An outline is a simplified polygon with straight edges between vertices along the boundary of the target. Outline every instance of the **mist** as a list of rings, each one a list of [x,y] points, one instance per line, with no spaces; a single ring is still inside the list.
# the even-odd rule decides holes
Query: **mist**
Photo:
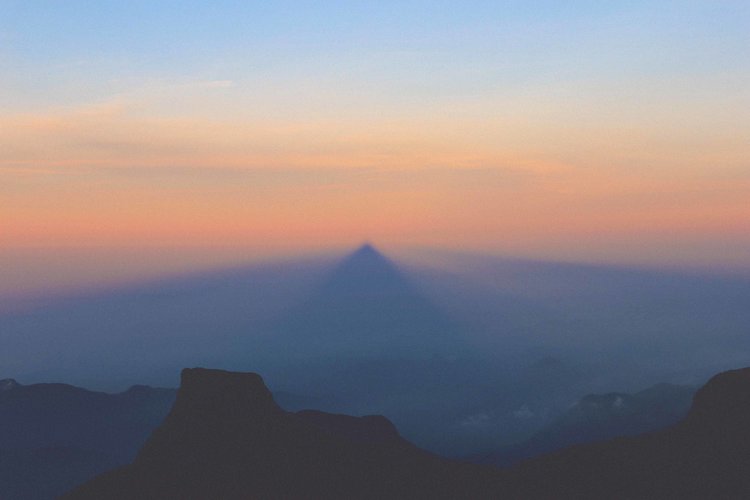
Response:
[[[715,372],[750,364],[750,278],[732,276],[512,259],[478,255],[442,253],[439,263],[425,256],[385,254],[368,245],[346,255],[312,257],[224,269],[28,301],[23,309],[6,309],[0,316],[0,376],[11,376],[23,383],[57,381],[113,392],[137,383],[176,388],[181,367],[204,366],[261,373],[281,403],[289,409],[314,408],[359,415],[381,413],[393,420],[406,438],[423,447],[452,456],[467,456],[485,449],[520,442],[551,423],[587,393],[616,391],[635,392],[660,383],[699,385]]]

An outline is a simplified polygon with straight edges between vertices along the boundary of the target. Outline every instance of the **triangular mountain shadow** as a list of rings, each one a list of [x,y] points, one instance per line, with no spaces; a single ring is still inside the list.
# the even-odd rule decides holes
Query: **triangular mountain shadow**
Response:
[[[468,349],[450,318],[420,293],[394,263],[367,243],[344,258],[323,280],[307,299],[285,313],[276,326],[272,350],[288,359],[355,358],[420,359],[453,358],[466,354]]]
[[[351,294],[371,298],[378,295],[393,294],[416,293],[406,278],[392,261],[386,257],[368,243],[363,245],[353,252],[347,255],[328,275],[317,291],[319,295],[328,294],[334,295]]]

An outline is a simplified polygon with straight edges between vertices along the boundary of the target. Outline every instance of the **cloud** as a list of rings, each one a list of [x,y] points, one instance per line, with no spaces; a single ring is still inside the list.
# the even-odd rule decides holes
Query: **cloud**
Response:
[[[144,116],[127,98],[120,97],[107,102],[73,108],[53,109],[45,112],[0,116],[0,166],[6,169],[84,167],[109,168],[156,168],[181,166],[187,168],[290,169],[373,169],[402,172],[400,180],[405,183],[421,182],[427,171],[441,178],[458,182],[514,182],[524,176],[564,173],[568,166],[546,160],[537,161],[514,154],[486,151],[473,151],[460,144],[452,144],[439,135],[432,135],[419,128],[411,135],[402,127],[372,124],[347,131],[334,123],[281,123],[267,120],[225,121],[193,117]],[[201,83],[212,88],[223,88],[232,83],[226,80]]]

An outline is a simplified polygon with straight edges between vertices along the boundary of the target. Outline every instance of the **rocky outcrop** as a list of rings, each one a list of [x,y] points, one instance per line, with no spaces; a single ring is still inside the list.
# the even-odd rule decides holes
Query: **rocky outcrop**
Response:
[[[750,498],[750,437],[747,428],[750,421],[750,368],[717,375],[697,393],[687,419],[664,431],[588,445],[577,446],[503,470],[448,461],[419,450],[402,439],[384,417],[352,417],[315,412],[287,413],[277,406],[259,375],[199,369],[185,370],[175,406],[160,428],[154,433],[133,464],[98,477],[68,494],[68,499],[131,498],[226,498],[591,498]]]
[[[450,462],[420,450],[403,440],[389,421],[381,416],[353,417],[308,411],[289,413],[279,407],[259,376],[252,373],[235,373],[197,368],[182,371],[182,381],[174,407],[161,426],[154,432],[133,464],[100,476],[72,492],[68,498],[357,498],[431,498],[462,495],[465,490],[481,495],[490,490],[493,473],[487,469]]]

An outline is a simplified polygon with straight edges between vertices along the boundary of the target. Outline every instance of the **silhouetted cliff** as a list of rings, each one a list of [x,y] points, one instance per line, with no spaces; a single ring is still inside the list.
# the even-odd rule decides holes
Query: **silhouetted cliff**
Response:
[[[385,417],[352,417],[315,412],[288,413],[277,406],[260,376],[252,373],[233,373],[216,370],[187,369],[182,372],[182,382],[174,407],[162,425],[154,432],[133,464],[100,476],[74,491],[68,498],[369,498],[461,496],[467,491],[490,491],[494,473],[490,469],[450,462],[418,449],[401,438]]]
[[[750,368],[720,373],[713,378],[696,393],[693,404],[686,418],[676,425],[666,430],[629,438],[621,438],[606,442],[573,447],[560,452],[527,461],[507,473],[508,484],[513,492],[536,497],[553,498],[746,498],[750,497]]]
[[[109,498],[555,498],[747,498],[750,494],[750,368],[721,373],[699,390],[687,418],[666,431],[571,448],[503,470],[448,461],[422,451],[400,438],[388,421],[381,417],[358,418],[314,412],[287,413],[278,407],[258,374],[186,368],[173,410],[149,440],[133,464],[98,477],[68,494],[70,499]]]

